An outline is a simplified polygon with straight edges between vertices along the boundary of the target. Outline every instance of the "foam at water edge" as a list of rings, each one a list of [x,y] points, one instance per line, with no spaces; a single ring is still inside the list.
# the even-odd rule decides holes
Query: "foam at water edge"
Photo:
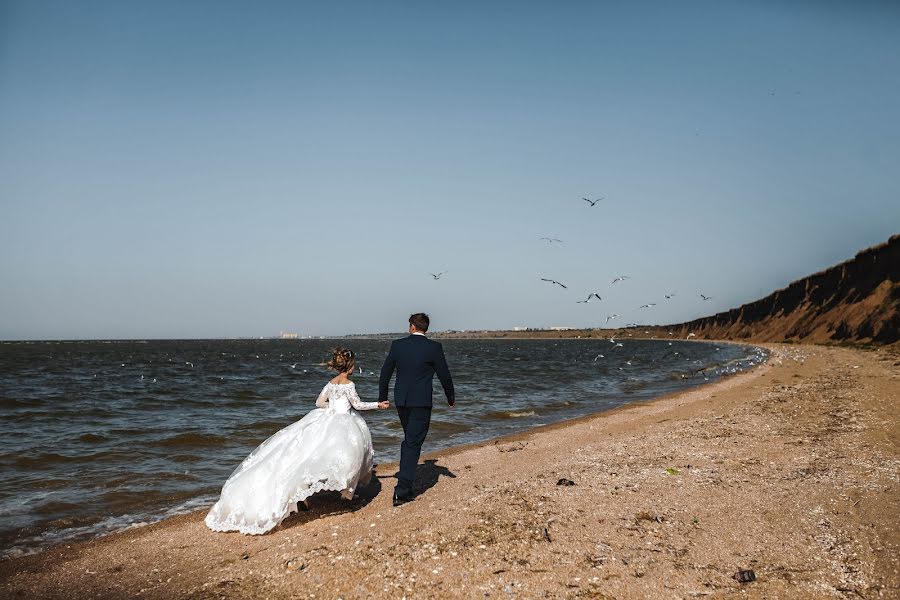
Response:
[[[11,547],[4,550],[0,558],[4,560],[39,553],[51,546],[71,541],[96,538],[131,529],[142,527],[175,516],[189,513],[201,508],[209,506],[216,500],[218,496],[204,496],[188,500],[163,512],[152,515],[140,515],[130,514],[107,518],[90,525],[59,530],[46,531],[39,535],[20,539]]]

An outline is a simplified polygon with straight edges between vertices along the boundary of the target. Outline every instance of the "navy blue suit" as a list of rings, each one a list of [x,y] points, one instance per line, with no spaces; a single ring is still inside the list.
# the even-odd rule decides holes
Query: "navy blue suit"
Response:
[[[395,369],[397,376],[394,387],[394,401],[404,432],[397,486],[395,492],[399,497],[411,494],[415,470],[429,426],[433,401],[432,383],[434,375],[438,376],[450,406],[455,405],[455,394],[451,376],[441,344],[420,335],[411,335],[393,342],[381,370],[379,385],[379,400],[387,400],[389,383]]]

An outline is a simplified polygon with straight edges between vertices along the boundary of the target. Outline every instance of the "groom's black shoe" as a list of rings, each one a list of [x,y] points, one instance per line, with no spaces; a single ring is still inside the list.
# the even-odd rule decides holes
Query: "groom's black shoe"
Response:
[[[396,491],[393,496],[393,506],[395,507],[410,502],[414,499],[414,496],[410,493],[403,495],[399,495]]]

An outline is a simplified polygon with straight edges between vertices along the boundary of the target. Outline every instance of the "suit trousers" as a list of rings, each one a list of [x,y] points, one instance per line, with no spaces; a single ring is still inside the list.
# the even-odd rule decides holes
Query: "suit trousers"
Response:
[[[404,439],[401,445],[401,455],[397,486],[394,492],[401,497],[412,493],[415,471],[421,453],[421,449],[429,429],[432,407],[405,407],[397,406],[397,410],[404,432]]]

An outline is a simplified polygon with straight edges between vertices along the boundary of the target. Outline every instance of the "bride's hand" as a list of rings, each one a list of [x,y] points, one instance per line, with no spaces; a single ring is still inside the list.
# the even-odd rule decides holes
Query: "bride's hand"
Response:
[[[382,401],[378,403],[378,408],[381,409],[388,409],[390,405],[391,404],[387,401]]]

